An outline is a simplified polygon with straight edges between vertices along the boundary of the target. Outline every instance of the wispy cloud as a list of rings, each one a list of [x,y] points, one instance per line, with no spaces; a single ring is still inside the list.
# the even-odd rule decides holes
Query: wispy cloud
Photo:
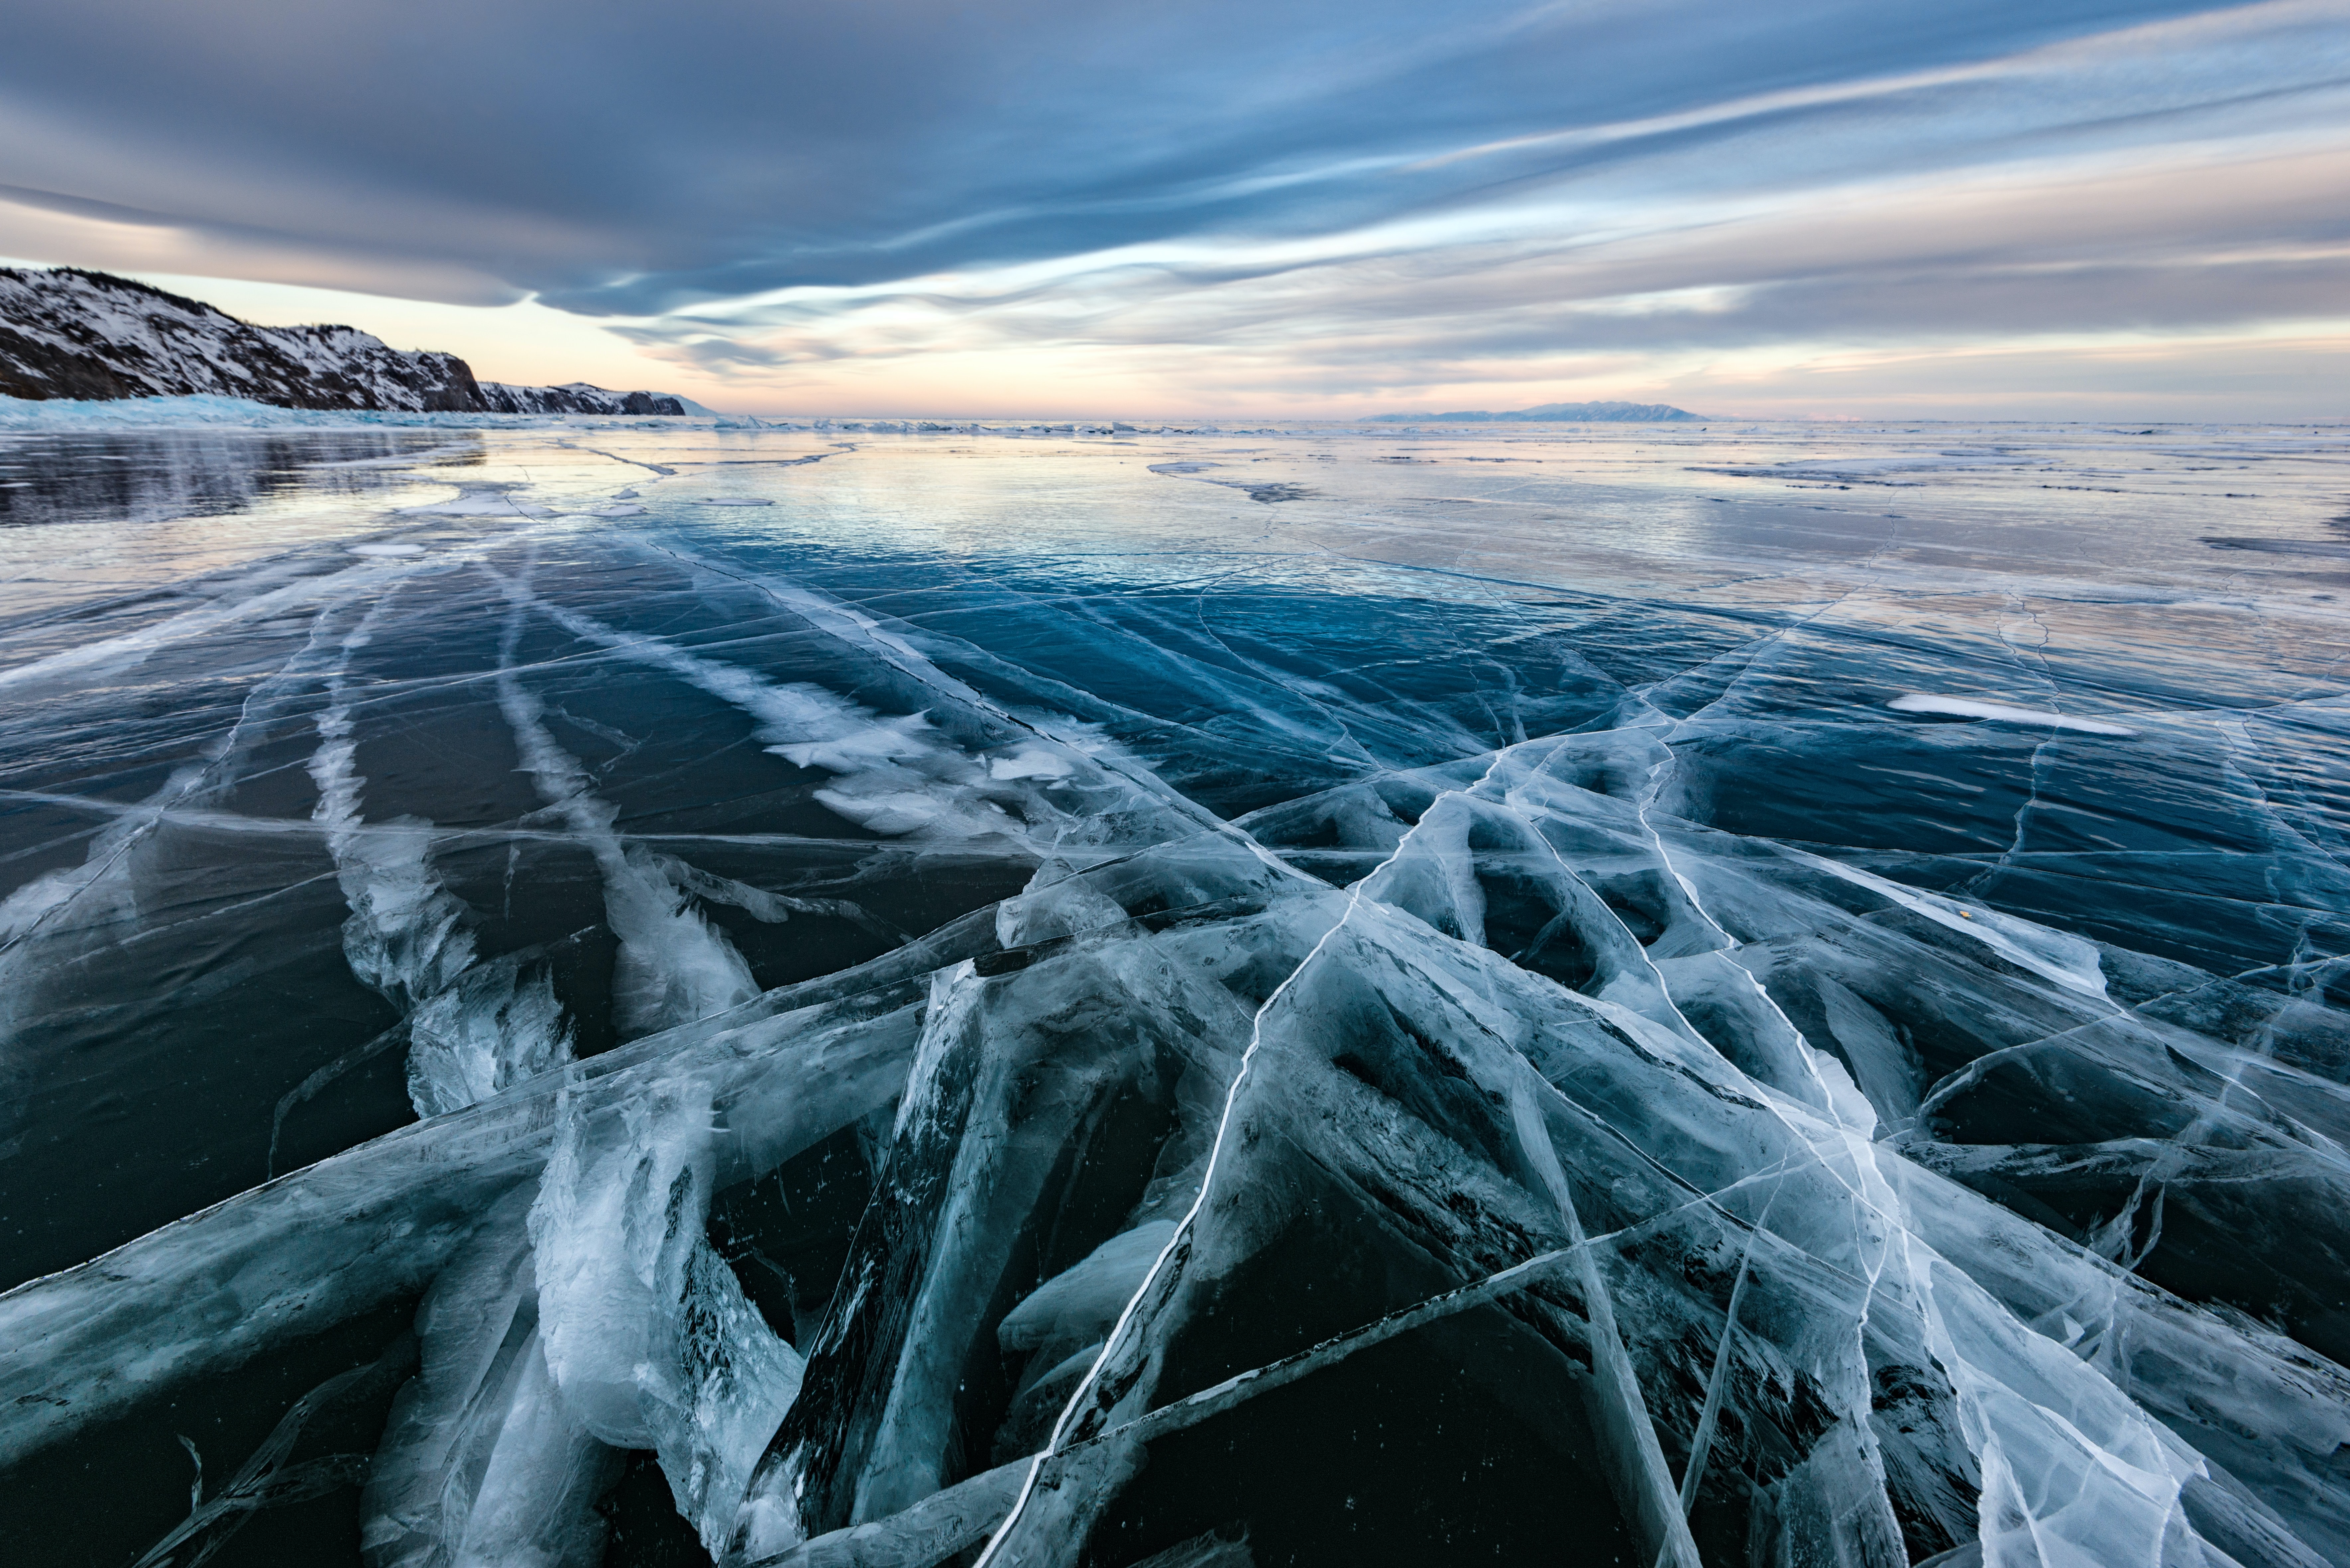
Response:
[[[594,15],[535,0],[331,13],[282,0],[231,0],[195,11],[140,0],[127,7],[27,11],[0,67],[0,251],[17,251],[6,214],[117,235],[128,254],[237,258],[240,273],[477,303],[531,293],[703,379],[775,392],[806,384],[938,387],[942,367],[1019,360],[1038,379],[1082,366],[1182,402],[1252,397],[1365,400],[1458,385],[1561,387],[1596,372],[1659,383],[1705,358],[1834,346],[1900,354],[2084,336],[2242,339],[2350,316],[2350,1],[2288,0],[2225,7],[2070,0],[1899,8],[1841,0],[1592,0],[1570,5],[1205,0],[1153,9],[1045,0],[981,9],[933,0],[873,0],[856,7],[733,4]]]

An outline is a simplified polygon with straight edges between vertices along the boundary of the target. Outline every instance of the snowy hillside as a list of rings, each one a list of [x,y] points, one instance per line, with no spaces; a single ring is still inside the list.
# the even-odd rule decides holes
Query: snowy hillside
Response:
[[[686,407],[676,398],[643,391],[615,392],[580,383],[550,388],[478,382],[466,361],[448,353],[396,351],[369,334],[343,326],[257,327],[207,305],[109,275],[73,269],[0,269],[0,394],[26,400],[97,400],[215,394],[295,409],[515,413],[683,414]]]

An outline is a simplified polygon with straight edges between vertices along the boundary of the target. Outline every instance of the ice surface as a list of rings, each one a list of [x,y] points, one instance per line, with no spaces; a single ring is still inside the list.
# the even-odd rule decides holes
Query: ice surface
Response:
[[[9,547],[41,604],[1,622],[0,970],[14,1289],[0,1296],[0,1525],[43,1560],[581,1565],[1569,1562],[1736,1564],[2350,1564],[2350,709],[2327,556],[2212,547],[2206,535],[2322,543],[2340,433],[1841,431],[1832,461],[1803,431],[1199,431],[669,422],[661,431],[525,425],[359,456],[290,425],[268,461],[299,506],[227,483],[224,514],[158,524],[224,456],[162,435],[0,447],[54,497]],[[2064,464],[2135,475],[2122,502],[2039,486]]]

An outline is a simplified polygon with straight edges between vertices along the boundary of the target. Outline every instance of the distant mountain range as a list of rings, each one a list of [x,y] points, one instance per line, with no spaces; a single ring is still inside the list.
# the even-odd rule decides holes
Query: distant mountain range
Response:
[[[1702,417],[1669,405],[1608,401],[1551,404],[1513,411],[1470,410],[1437,413],[1402,413],[1374,416],[1371,422],[1660,422],[1694,421]]]
[[[209,394],[241,398],[289,409],[522,413],[684,415],[690,409],[681,398],[645,391],[615,392],[580,382],[556,387],[525,387],[478,381],[464,360],[446,352],[397,352],[371,335],[344,326],[258,327],[239,320],[213,306],[110,275],[71,268],[43,270],[0,268],[0,395],[26,400],[103,400]]]

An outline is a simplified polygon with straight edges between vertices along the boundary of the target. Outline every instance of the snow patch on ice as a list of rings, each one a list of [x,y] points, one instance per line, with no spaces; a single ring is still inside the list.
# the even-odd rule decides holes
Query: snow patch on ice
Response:
[[[795,764],[839,775],[836,783],[814,793],[817,802],[875,836],[965,838],[1045,829],[1056,833],[1078,821],[1049,804],[1033,782],[1056,783],[1095,771],[1074,752],[1063,752],[1045,739],[1018,748],[1016,772],[1002,774],[954,745],[923,711],[889,718],[809,682],[779,683],[655,638],[629,633],[559,605],[534,599],[535,607],[574,634],[626,659],[663,670],[727,702],[751,717],[767,750]],[[1021,797],[1018,820],[992,796],[1009,798]]]
[[[591,794],[587,770],[556,742],[544,722],[545,704],[520,679],[515,657],[525,616],[534,607],[547,608],[532,597],[526,578],[501,578],[510,604],[495,686],[497,701],[515,739],[522,763],[549,810],[562,819],[595,859],[604,882],[607,921],[621,945],[614,977],[615,1003],[624,1034],[630,1038],[705,1017],[746,1002],[759,991],[742,955],[687,900],[647,850],[627,845],[615,827],[618,806]]]
[[[1922,693],[1905,693],[1891,700],[1885,705],[1894,711],[1937,714],[2058,728],[2093,734],[2129,737],[2137,734],[2136,730],[2113,722],[1972,699]]]
[[[328,702],[314,721],[321,741],[307,766],[320,796],[312,818],[322,826],[349,913],[342,932],[345,956],[355,976],[407,1014],[410,1047],[406,1074],[411,1104],[421,1117],[454,1112],[572,1060],[573,1040],[547,973],[529,971],[513,956],[477,966],[467,906],[447,891],[432,864],[434,828],[413,816],[370,824],[360,814],[366,779],[359,774],[348,677],[353,658],[369,645],[380,603],[340,639],[338,659],[327,678]]]
[[[1037,779],[1057,780],[1068,777],[1073,770],[1066,758],[1044,747],[1030,746],[1021,748],[1009,756],[992,760],[989,770],[991,778],[1000,780]]]

